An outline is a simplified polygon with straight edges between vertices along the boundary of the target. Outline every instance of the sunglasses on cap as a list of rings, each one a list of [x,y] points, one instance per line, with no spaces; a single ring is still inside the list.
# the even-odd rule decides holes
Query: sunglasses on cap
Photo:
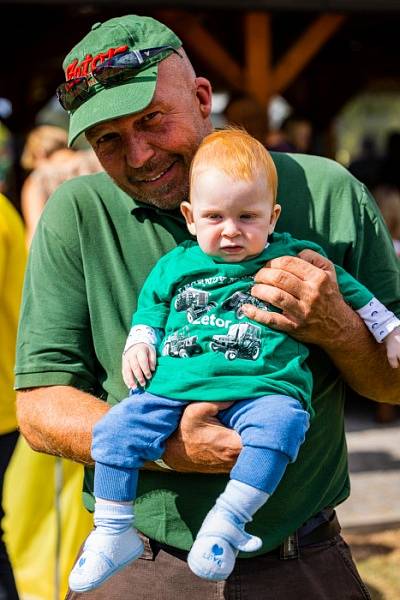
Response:
[[[70,111],[75,110],[87,100],[91,93],[91,88],[99,83],[105,87],[111,86],[129,81],[141,70],[147,67],[151,58],[160,53],[169,50],[181,56],[172,46],[161,46],[159,47],[130,51],[113,57],[95,68],[87,75],[71,79],[58,86],[56,93],[58,99],[61,105],[65,110]]]

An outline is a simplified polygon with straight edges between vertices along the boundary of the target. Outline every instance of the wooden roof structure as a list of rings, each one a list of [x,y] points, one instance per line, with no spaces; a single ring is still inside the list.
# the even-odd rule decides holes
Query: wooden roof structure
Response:
[[[0,94],[13,100],[14,112],[9,124],[15,132],[31,128],[36,111],[46,102],[62,79],[61,61],[64,55],[96,21],[131,12],[151,15],[165,22],[180,36],[198,72],[210,78],[215,88],[248,94],[264,106],[273,94],[283,94],[298,111],[312,115],[317,126],[325,127],[347,99],[360,90],[372,85],[400,86],[399,59],[397,47],[397,38],[400,22],[400,0],[268,0],[170,0],[166,3],[161,0],[121,1],[110,3],[104,0],[88,3],[81,0],[14,0],[10,2],[0,1],[3,27],[0,39],[0,49],[3,59],[0,80]]]

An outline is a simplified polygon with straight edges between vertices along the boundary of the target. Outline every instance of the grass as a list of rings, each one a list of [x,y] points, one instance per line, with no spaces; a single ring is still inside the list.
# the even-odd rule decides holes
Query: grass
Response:
[[[400,600],[400,528],[397,528],[367,533],[345,533],[344,537],[351,547],[352,553],[362,578],[367,585],[371,594],[373,600]]]

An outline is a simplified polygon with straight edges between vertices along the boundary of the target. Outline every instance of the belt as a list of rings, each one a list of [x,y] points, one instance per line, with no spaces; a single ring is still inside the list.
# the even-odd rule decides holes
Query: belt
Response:
[[[279,547],[269,552],[273,555],[278,555],[281,560],[295,559],[300,557],[300,548],[324,542],[334,537],[340,533],[341,529],[336,513],[333,509],[326,509],[319,512],[296,531],[285,539]]]
[[[290,535],[276,548],[264,554],[264,556],[274,556],[283,560],[287,560],[299,558],[300,554],[300,549],[307,546],[324,542],[334,537],[340,533],[341,528],[334,509],[329,508],[319,512],[306,522],[300,528]],[[148,548],[148,556],[143,558],[150,559],[156,555],[160,549],[179,558],[186,558],[187,552],[142,536],[145,543],[145,555]]]

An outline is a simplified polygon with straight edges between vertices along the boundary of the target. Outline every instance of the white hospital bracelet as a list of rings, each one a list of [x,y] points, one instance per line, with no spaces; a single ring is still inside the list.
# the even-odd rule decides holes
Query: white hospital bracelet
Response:
[[[123,354],[129,350],[133,345],[140,343],[144,343],[153,346],[157,346],[157,332],[152,328],[148,326],[144,325],[136,325],[131,328],[124,349]]]
[[[159,459],[152,461],[160,467],[164,469],[171,470],[175,470],[168,465],[160,458],[161,459]]]
[[[356,311],[363,320],[368,329],[379,343],[382,343],[386,336],[400,325],[400,320],[377,299],[373,298],[368,304]]]

